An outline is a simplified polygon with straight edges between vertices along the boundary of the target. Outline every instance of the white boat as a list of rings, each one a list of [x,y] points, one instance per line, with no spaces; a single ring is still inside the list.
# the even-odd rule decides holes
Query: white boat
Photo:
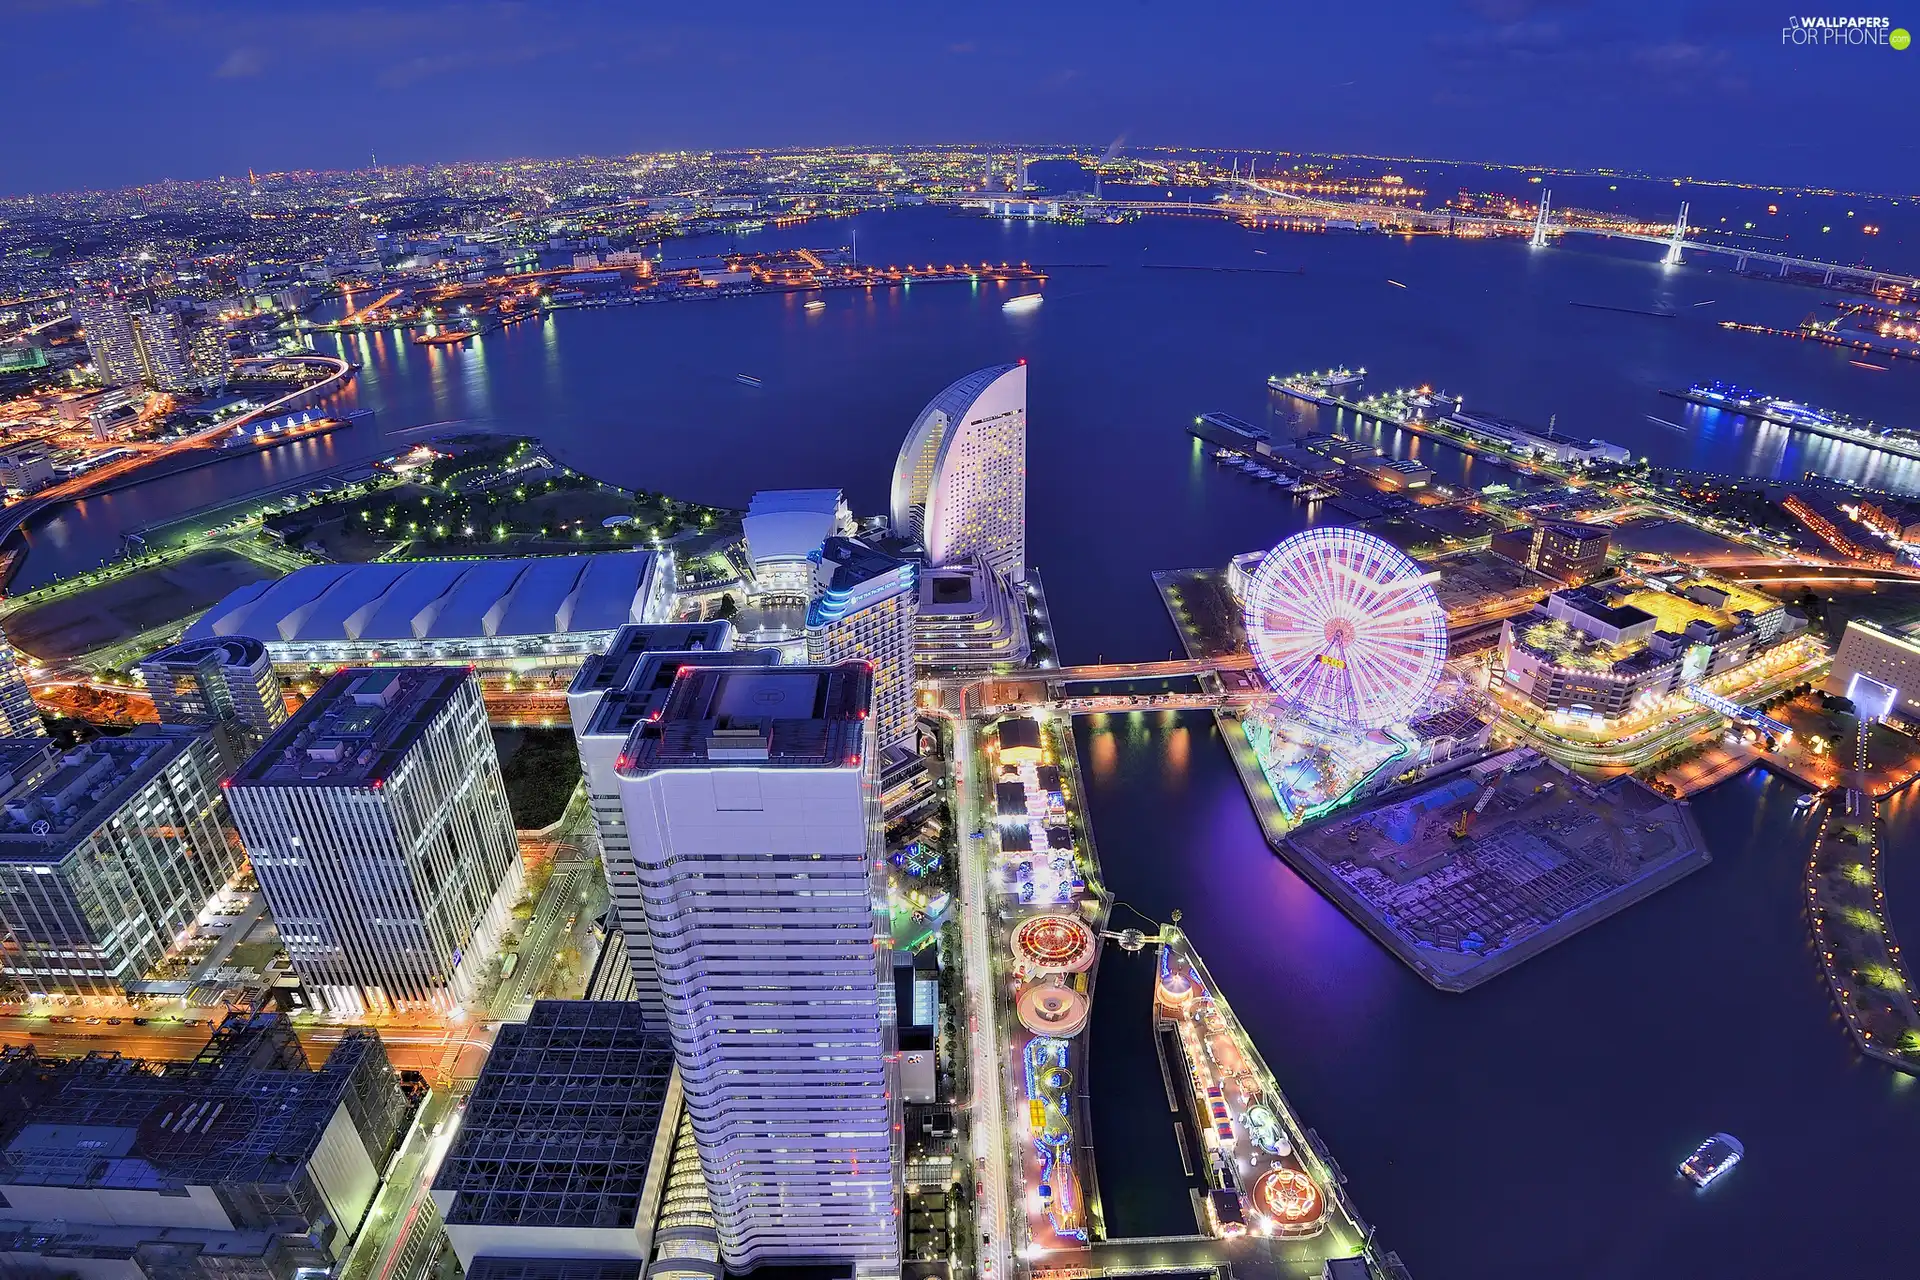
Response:
[[[1804,812],[1810,810],[1819,803],[1819,797],[1817,793],[1808,792],[1802,795],[1795,801],[1795,811]]]
[[[1022,295],[1012,298],[1003,303],[1002,310],[1006,313],[1023,313],[1037,309],[1043,301],[1043,295],[1037,292]]]
[[[803,309],[809,312],[817,312],[825,309],[827,304],[822,300],[817,299],[806,302]]]
[[[1703,1142],[1679,1167],[1679,1172],[1703,1189],[1734,1167],[1744,1155],[1744,1146],[1731,1135],[1721,1132],[1713,1135]]]

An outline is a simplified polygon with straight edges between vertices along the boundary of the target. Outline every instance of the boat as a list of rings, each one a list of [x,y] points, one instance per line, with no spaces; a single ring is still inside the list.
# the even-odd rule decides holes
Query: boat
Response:
[[[1702,1143],[1679,1167],[1679,1172],[1700,1188],[1704,1188],[1733,1168],[1744,1155],[1744,1147],[1737,1139],[1722,1132],[1714,1134]]]
[[[1043,301],[1043,295],[1037,292],[1021,295],[1007,300],[1002,307],[1003,312],[1017,314],[1031,311],[1037,309]]]
[[[465,342],[475,336],[475,331],[454,329],[432,334],[414,334],[411,338],[412,344],[427,346],[449,345]]]
[[[762,385],[762,380],[755,376],[739,372],[736,376],[736,381],[747,386],[758,387]]]
[[[1357,393],[1366,376],[1364,368],[1356,370],[1343,367],[1322,372],[1302,373],[1287,376],[1273,375],[1268,378],[1269,389],[1280,391],[1293,397],[1326,407],[1336,407],[1344,394]]]
[[[827,305],[824,300],[815,299],[805,303],[803,309],[809,312],[817,312],[825,309]]]
[[[1809,792],[1798,797],[1794,805],[1796,812],[1805,812],[1815,807],[1820,801],[1819,793]]]

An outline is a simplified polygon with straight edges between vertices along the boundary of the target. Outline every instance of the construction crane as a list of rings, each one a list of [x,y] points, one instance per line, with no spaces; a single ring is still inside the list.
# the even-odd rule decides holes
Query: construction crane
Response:
[[[1489,780],[1483,787],[1473,806],[1464,809],[1450,832],[1457,841],[1466,839],[1473,823],[1490,801],[1504,775],[1504,770]]]

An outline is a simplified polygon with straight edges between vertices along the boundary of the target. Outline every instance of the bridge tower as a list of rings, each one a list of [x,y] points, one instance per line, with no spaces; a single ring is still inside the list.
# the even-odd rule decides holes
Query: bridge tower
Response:
[[[1666,265],[1679,265],[1682,261],[1682,252],[1688,228],[1689,203],[1683,201],[1662,263]]]
[[[1539,248],[1546,247],[1549,242],[1548,236],[1550,224],[1550,208],[1551,194],[1550,190],[1544,190],[1538,206],[1530,243],[1532,247]]]

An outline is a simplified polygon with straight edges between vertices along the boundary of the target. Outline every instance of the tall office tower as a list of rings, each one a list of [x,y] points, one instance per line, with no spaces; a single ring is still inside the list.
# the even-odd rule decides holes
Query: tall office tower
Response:
[[[47,728],[30,693],[15,650],[0,630],[0,737],[48,737]]]
[[[165,391],[200,391],[225,385],[230,371],[230,357],[222,331],[210,325],[190,321],[178,312],[166,309],[153,310],[112,294],[92,293],[76,297],[73,309],[84,329],[96,368],[103,380],[115,386],[144,385]]]
[[[626,1002],[536,1001],[525,1023],[505,1022],[465,1105],[464,1117],[433,1180],[431,1195],[466,1276],[497,1274],[500,1264],[548,1260],[547,1269],[521,1275],[636,1280],[651,1251],[681,1106],[671,1045],[663,1029],[649,1025],[641,1011]],[[624,1271],[569,1270],[562,1261],[627,1261]]]
[[[82,327],[96,370],[103,381],[115,387],[141,384],[147,376],[134,323],[135,308],[124,298],[103,291],[75,295],[72,311]]]
[[[288,719],[282,688],[263,643],[249,637],[235,636],[182,642],[144,658],[138,667],[162,724],[221,727],[231,735],[234,745],[249,754]]]
[[[723,1261],[735,1272],[767,1263],[851,1263],[858,1277],[899,1273],[899,1116],[889,952],[883,942],[883,849],[873,768],[871,676],[865,664],[733,669],[690,662],[679,671],[661,714],[638,725],[627,742],[619,783],[666,999],[667,1019],[713,1203]]]
[[[732,654],[732,629],[726,620],[694,624],[628,625],[617,631],[606,653],[587,658],[568,689],[568,704],[619,936],[608,935],[606,946],[624,945],[632,976],[633,995],[654,1025],[664,1025],[665,1006],[615,772],[627,738],[638,723],[661,708],[681,663],[724,653],[732,660],[770,665],[778,660],[772,651]],[[614,979],[601,974],[600,990],[620,993],[623,987]]]
[[[161,972],[176,942],[242,866],[241,851],[225,829],[227,808],[219,786],[223,760],[208,734],[189,728],[147,726],[126,737],[103,737],[62,755],[42,737],[0,739],[0,974],[32,993],[119,996],[140,981],[167,975]]]
[[[429,1009],[444,1012],[473,999],[523,886],[523,868],[479,684],[465,667],[346,668],[334,676],[237,771],[227,785],[234,818],[295,969],[315,1002],[328,1010],[355,1012]]]
[[[873,715],[877,725],[877,741],[881,751],[912,740],[915,730],[913,673],[915,626],[919,600],[918,567],[914,562],[892,556],[854,539],[834,537],[824,544],[815,580],[816,593],[807,615],[807,658],[817,666],[857,659],[874,665]]]
[[[1013,584],[1026,578],[1025,503],[1027,405],[1027,370],[1024,361],[980,370],[953,383],[930,402],[916,420],[899,453],[892,479],[891,518],[894,534],[921,542],[931,566],[942,567],[978,558]]]

